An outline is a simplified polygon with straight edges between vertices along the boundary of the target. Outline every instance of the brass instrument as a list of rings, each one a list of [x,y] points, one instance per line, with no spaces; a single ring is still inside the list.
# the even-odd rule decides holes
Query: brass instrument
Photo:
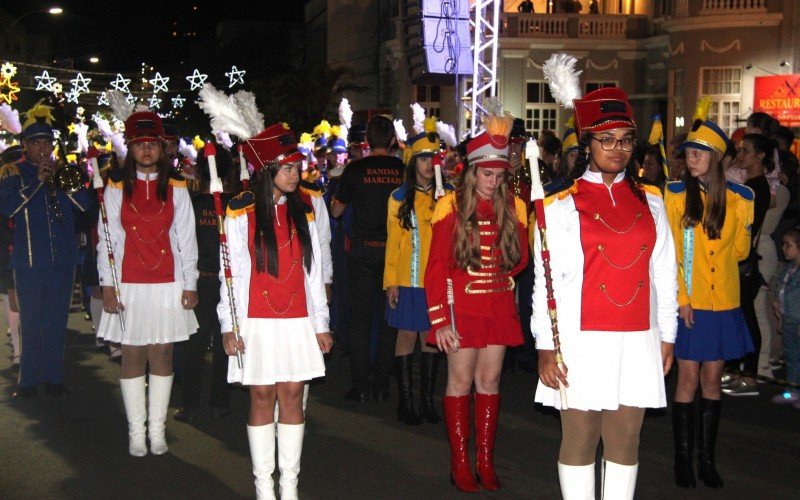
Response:
[[[83,173],[78,167],[70,165],[66,165],[54,171],[50,181],[54,187],[68,194],[72,194],[79,190],[84,184]]]

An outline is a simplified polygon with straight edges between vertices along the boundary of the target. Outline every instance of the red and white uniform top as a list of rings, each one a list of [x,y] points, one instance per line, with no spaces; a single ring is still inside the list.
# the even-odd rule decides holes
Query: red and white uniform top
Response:
[[[657,328],[662,341],[674,343],[677,331],[677,268],[675,252],[663,201],[658,190],[643,186],[646,204],[632,192],[623,173],[619,174],[610,187],[604,184],[600,173],[588,171],[569,188],[545,199],[545,215],[554,293],[562,342],[579,332],[639,332]],[[541,240],[536,230],[534,245],[535,278],[531,327],[538,349],[553,349],[551,322],[548,315],[547,298],[541,252]]]
[[[329,332],[329,314],[323,274],[323,262],[318,232],[314,220],[314,213],[310,206],[306,217],[312,246],[312,262],[309,271],[305,268],[296,229],[289,226],[285,196],[281,198],[275,208],[274,226],[277,240],[278,254],[278,277],[256,272],[254,246],[255,234],[255,208],[252,192],[245,192],[230,201],[224,225],[227,238],[238,323],[243,324],[247,318],[285,319],[307,317],[313,320],[315,333]],[[232,331],[232,321],[230,312],[228,290],[225,281],[224,262],[222,262],[220,275],[221,281],[221,299],[217,307],[222,332]]]
[[[157,198],[158,175],[137,172],[136,185],[130,198],[124,196],[123,182],[109,182],[104,192],[104,199],[108,221],[108,228],[118,277],[122,283],[148,284],[181,282],[184,290],[196,291],[198,275],[197,266],[198,255],[194,211],[185,181],[170,179],[165,201]],[[112,286],[111,270],[108,258],[98,258],[99,279],[102,286]],[[99,230],[98,254],[104,256],[107,252],[106,238],[104,230]]]

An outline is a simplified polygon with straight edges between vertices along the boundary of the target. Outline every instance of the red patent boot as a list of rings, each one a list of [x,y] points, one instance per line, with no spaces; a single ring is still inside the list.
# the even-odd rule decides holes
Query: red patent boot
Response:
[[[443,401],[443,407],[451,454],[451,481],[461,492],[478,492],[478,487],[468,460],[468,443],[470,435],[470,395],[462,396],[444,396]]]
[[[499,394],[483,394],[475,393],[475,412],[476,430],[477,466],[478,480],[482,487],[489,491],[499,490],[500,482],[496,474],[493,462],[493,454],[498,418],[500,398]]]

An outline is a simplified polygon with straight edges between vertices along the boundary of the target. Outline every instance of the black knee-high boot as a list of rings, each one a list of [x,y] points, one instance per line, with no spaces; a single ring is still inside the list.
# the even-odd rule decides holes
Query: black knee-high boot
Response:
[[[427,422],[434,424],[440,422],[441,419],[434,405],[434,394],[439,356],[439,353],[431,353],[421,352],[421,359],[420,403],[419,412],[421,418]]]
[[[673,402],[672,415],[674,442],[675,449],[674,464],[675,481],[678,486],[685,488],[696,486],[696,482],[693,469],[693,455],[695,428],[695,410],[696,406],[694,400],[690,403],[685,403]]]
[[[412,354],[395,357],[398,387],[398,398],[397,415],[398,421],[401,421],[408,425],[420,425],[422,421],[414,408],[412,390]]]
[[[703,481],[707,487],[714,488],[723,488],[723,482],[716,470],[715,465],[715,453],[716,441],[721,411],[721,401],[702,398],[700,402],[700,412],[699,435],[700,450],[698,464],[698,478]]]

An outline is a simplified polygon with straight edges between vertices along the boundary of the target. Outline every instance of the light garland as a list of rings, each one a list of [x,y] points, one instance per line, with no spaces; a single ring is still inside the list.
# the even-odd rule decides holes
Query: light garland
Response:
[[[123,93],[130,93],[129,86],[131,79],[125,79],[122,74],[117,74],[116,79],[109,83],[113,89]]]
[[[230,72],[226,72],[225,76],[229,77],[229,88],[231,88],[237,84],[244,84],[244,76],[246,72],[245,70],[238,70],[234,64]]]
[[[190,90],[196,90],[201,89],[205,81],[208,78],[208,74],[201,74],[198,69],[194,69],[193,74],[185,78],[189,82],[191,86]]]

